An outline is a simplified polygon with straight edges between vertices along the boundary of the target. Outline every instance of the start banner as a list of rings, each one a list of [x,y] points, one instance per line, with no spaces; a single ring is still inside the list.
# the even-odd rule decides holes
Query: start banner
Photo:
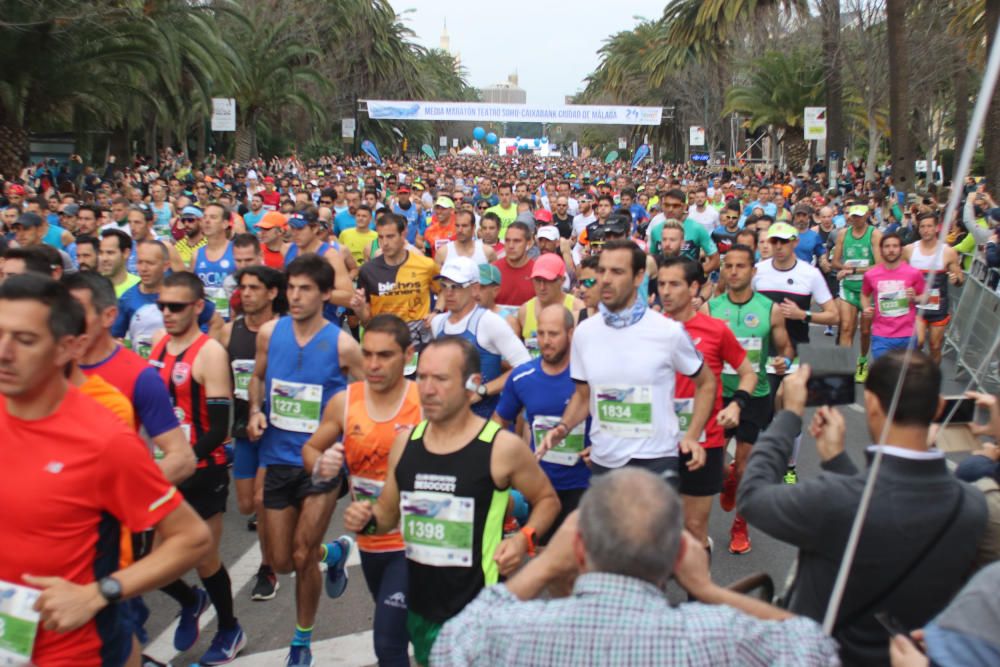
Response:
[[[656,126],[661,123],[662,107],[605,106],[601,105],[550,105],[501,104],[450,102],[367,100],[367,108],[370,119],[381,120],[489,121],[528,122],[551,122],[585,124],[644,125]]]

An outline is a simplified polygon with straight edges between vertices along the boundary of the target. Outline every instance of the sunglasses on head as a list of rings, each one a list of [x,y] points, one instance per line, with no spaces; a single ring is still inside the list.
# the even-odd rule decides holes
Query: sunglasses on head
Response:
[[[158,309],[162,312],[169,310],[170,312],[175,314],[180,313],[193,304],[193,302],[166,302],[158,301],[156,305]]]

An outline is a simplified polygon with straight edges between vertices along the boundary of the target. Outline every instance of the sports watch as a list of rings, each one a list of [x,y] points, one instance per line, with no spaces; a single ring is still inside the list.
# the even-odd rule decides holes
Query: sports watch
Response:
[[[111,576],[102,577],[98,582],[98,588],[100,593],[110,605],[117,603],[122,599],[123,591],[121,584],[118,580]]]
[[[520,533],[525,536],[527,544],[527,555],[533,557],[536,555],[537,547],[537,538],[535,530],[531,527],[526,525],[520,529]]]

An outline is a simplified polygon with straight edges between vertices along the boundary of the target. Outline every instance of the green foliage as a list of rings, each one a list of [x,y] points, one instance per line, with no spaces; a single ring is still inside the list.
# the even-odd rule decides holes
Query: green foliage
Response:
[[[804,106],[822,106],[824,102],[823,69],[818,52],[798,52],[788,53],[771,51],[755,61],[750,68],[749,81],[746,85],[732,88],[727,95],[724,113],[740,113],[750,118],[750,131],[766,125],[771,125],[781,128],[802,128],[803,122]]]

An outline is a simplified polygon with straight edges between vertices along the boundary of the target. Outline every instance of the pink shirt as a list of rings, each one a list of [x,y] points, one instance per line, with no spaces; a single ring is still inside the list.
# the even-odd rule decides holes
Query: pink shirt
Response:
[[[875,313],[872,325],[872,335],[893,338],[908,337],[913,334],[916,312],[915,302],[906,297],[906,289],[911,287],[918,296],[924,292],[925,280],[921,272],[903,260],[895,270],[889,270],[883,265],[877,265],[864,273],[861,291],[867,296],[872,296]]]

